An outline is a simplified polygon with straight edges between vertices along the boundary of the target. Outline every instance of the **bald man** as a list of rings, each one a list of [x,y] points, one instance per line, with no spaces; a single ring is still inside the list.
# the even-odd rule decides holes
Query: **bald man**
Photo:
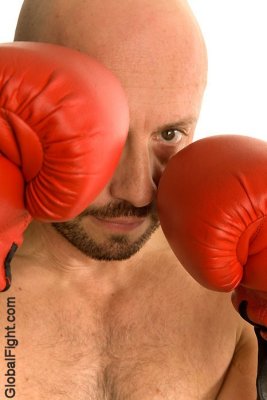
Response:
[[[252,400],[256,398],[255,386],[257,353],[254,332],[241,319],[232,307],[229,295],[214,293],[200,287],[184,270],[172,253],[161,231],[156,210],[155,200],[158,182],[170,157],[192,141],[206,83],[207,63],[205,46],[198,26],[186,1],[179,0],[24,0],[14,40],[49,42],[74,48],[93,56],[113,71],[121,81],[128,98],[130,110],[130,130],[121,160],[110,182],[91,205],[78,217],[66,223],[48,224],[32,223],[26,233],[24,243],[12,263],[13,281],[12,289],[0,295],[1,327],[6,325],[5,309],[7,297],[15,296],[16,302],[16,333],[19,343],[16,349],[16,395],[19,400],[61,399],[80,400]],[[1,389],[6,381],[1,361]]]

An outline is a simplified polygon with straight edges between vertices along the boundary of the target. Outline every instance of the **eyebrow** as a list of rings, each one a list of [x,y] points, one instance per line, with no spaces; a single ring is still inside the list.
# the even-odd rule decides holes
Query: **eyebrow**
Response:
[[[195,124],[197,122],[197,118],[195,117],[186,117],[188,118],[183,118],[175,121],[171,123],[164,124],[160,126],[155,130],[158,131],[162,131],[170,129],[174,127],[185,126],[187,126]]]
[[[182,118],[175,121],[171,123],[167,123],[159,126],[154,130],[153,129],[154,134],[156,132],[160,132],[168,130],[168,129],[172,129],[176,127],[183,127],[193,125],[197,123],[197,118],[192,116],[193,117],[189,116],[191,117]],[[130,126],[130,128],[128,132],[128,134],[132,133],[133,131]]]

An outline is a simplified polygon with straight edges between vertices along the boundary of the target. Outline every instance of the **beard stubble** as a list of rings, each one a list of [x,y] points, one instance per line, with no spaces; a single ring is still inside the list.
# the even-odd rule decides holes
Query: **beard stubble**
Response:
[[[155,205],[153,204],[143,207],[137,208],[124,200],[116,204],[112,203],[100,208],[90,207],[74,219],[64,222],[55,222],[51,224],[66,240],[85,255],[95,260],[104,261],[116,261],[128,259],[137,253],[145,244],[160,225]],[[101,240],[94,238],[94,232],[89,232],[84,227],[84,222],[87,216],[92,216],[104,219],[108,219],[124,217],[149,218],[149,225],[143,233],[135,240],[130,240],[129,235],[125,234],[111,234]]]

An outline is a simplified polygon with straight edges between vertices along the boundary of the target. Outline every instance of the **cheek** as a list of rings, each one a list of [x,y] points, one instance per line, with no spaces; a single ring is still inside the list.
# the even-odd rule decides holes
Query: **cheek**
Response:
[[[192,141],[193,134],[193,130],[187,135],[189,136],[184,136],[181,142],[176,146],[152,145],[150,151],[151,157],[153,168],[152,166],[153,172],[153,179],[157,186],[166,167],[168,162],[176,153],[180,151],[185,147],[189,145]]]
[[[188,135],[183,137],[180,142],[175,145],[168,145],[160,144],[156,143],[151,145],[151,152],[153,155],[158,161],[158,162],[164,166],[166,166],[166,165],[170,159],[171,158],[177,153],[192,142],[192,135]]]
[[[152,151],[154,156],[158,161],[160,164],[165,165],[174,154],[178,151],[177,147],[171,146],[162,146],[156,145],[158,146],[153,146],[153,147]]]
[[[158,186],[160,179],[165,168],[169,160],[175,153],[174,148],[166,146],[162,146],[156,145],[150,147],[150,165],[152,176],[153,182]],[[177,153],[177,148],[176,151]]]
[[[88,206],[87,209],[92,209],[97,208],[97,209],[101,208],[105,206],[111,201],[109,193],[109,183],[108,183],[97,196]]]

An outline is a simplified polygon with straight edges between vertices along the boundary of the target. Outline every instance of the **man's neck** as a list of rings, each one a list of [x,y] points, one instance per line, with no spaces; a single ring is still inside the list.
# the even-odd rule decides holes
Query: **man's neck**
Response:
[[[70,283],[71,282],[83,286],[84,282],[94,282],[95,286],[99,284],[102,289],[106,287],[108,291],[120,287],[125,287],[137,275],[140,270],[144,268],[144,259],[149,260],[149,253],[153,258],[155,251],[161,251],[168,246],[160,228],[155,232],[142,249],[128,260],[118,261],[102,261],[94,260],[82,253],[71,244],[59,233],[55,230],[51,224],[47,224],[34,221],[30,225],[24,235],[24,241],[22,245],[18,250],[16,256],[16,260],[27,260],[28,264],[35,265],[43,268],[48,272],[55,276],[56,274],[60,282]]]

